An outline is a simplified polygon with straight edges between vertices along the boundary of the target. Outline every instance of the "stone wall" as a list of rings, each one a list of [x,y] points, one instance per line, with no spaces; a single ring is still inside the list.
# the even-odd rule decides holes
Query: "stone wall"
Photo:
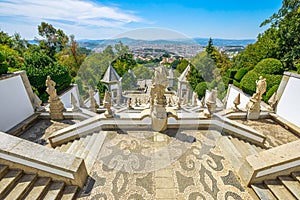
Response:
[[[27,90],[22,79],[21,74],[15,74],[13,75],[1,77],[0,82],[0,97],[1,95],[0,102],[0,131],[5,132],[12,128],[24,120],[34,114],[34,109]]]
[[[300,120],[299,116],[300,106],[300,75],[292,73],[286,72],[282,80],[279,88],[277,92],[278,94],[279,99],[276,110],[277,115],[294,124],[299,127],[300,127]]]

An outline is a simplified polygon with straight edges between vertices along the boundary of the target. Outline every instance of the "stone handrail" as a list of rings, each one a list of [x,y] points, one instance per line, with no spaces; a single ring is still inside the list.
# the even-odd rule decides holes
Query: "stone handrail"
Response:
[[[279,176],[284,175],[289,175],[291,172],[300,171],[300,140],[298,140],[293,142],[276,147],[247,157],[245,163],[241,167],[239,173],[242,179],[245,184],[249,185],[253,183],[260,183],[264,180],[269,179],[275,179]]]
[[[68,184],[77,185],[80,187],[83,187],[86,179],[88,176],[85,164],[83,159],[74,156],[69,154],[60,152],[56,150],[40,145],[12,136],[2,132],[0,132],[1,141],[0,146],[0,160],[1,164],[7,165],[11,168],[18,168],[22,170],[27,173],[36,173],[40,176],[45,176],[50,177],[54,180],[64,181]]]

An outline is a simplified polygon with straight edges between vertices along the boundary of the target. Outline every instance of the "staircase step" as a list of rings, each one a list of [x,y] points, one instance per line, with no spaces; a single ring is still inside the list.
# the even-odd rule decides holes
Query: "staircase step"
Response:
[[[18,200],[23,198],[23,197],[30,188],[34,183],[37,178],[37,174],[24,174],[18,181],[17,183],[12,190],[10,190],[8,195],[4,198],[7,200]]]
[[[283,186],[279,180],[265,180],[264,182],[266,185],[279,200],[296,200],[296,199],[289,191],[284,185]]]
[[[42,199],[47,200],[54,200],[59,199],[63,191],[65,184],[64,182],[56,181],[54,182],[52,182],[49,187],[48,191],[46,193],[44,198]]]
[[[72,154],[70,153],[75,149],[73,148],[77,148],[77,144],[79,143],[79,139],[77,139],[71,142],[72,143],[70,147],[67,149],[66,153]]]
[[[80,143],[80,149],[79,147],[74,155],[77,157],[82,158],[83,158],[82,155],[88,147],[87,146],[92,137],[91,135],[87,135],[86,137],[80,139],[83,141]]]
[[[80,156],[80,158],[85,159],[86,159],[87,156],[90,151],[91,147],[92,147],[96,140],[98,135],[97,134],[97,133],[93,134],[92,134],[90,139],[84,150]]]
[[[10,188],[11,187],[15,184],[22,175],[22,170],[19,170],[11,169],[4,175],[0,182],[0,200]]]
[[[76,146],[71,149],[73,150],[69,152],[70,154],[75,155],[79,152],[77,151],[80,151],[81,150],[83,145],[83,140],[85,139],[81,138],[80,138],[76,144]]]
[[[68,143],[61,145],[60,149],[58,149],[62,152],[67,152],[67,151],[70,147],[72,144],[72,142],[68,142]]]
[[[278,178],[293,195],[298,199],[300,199],[300,185],[299,181],[296,180],[289,176],[279,176]]]
[[[1,178],[6,174],[8,170],[8,166],[4,165],[0,165],[0,178]]]
[[[241,155],[232,143],[228,138],[227,136],[222,136],[218,141],[218,145],[222,150],[223,153],[227,160],[229,160],[229,161],[235,170],[237,172],[238,172],[240,168],[243,163],[243,159]]]
[[[240,140],[239,139],[234,137],[234,138],[231,139],[232,144],[233,144],[242,157],[245,158],[250,155],[255,154],[251,151],[254,151],[247,145],[246,145],[244,141]]]
[[[62,196],[61,200],[70,200],[74,199],[77,192],[78,186],[70,185],[71,186],[66,186],[62,195]]]
[[[52,178],[44,177],[39,177],[35,182],[33,186],[29,192],[26,196],[24,200],[40,199],[45,193],[50,185],[51,179]]]
[[[104,132],[100,131],[99,133],[95,133],[97,136],[93,145],[89,148],[89,152],[87,156],[86,157],[85,162],[88,174],[90,172],[94,164],[94,163],[98,156],[99,152],[106,137],[106,132]]]
[[[243,140],[242,141],[242,142],[246,147],[249,153],[249,155],[257,154],[257,153],[261,151],[257,149],[255,145]]]
[[[300,183],[300,172],[294,172],[291,174],[294,179],[299,181]]]
[[[251,187],[257,195],[261,200],[277,200],[277,199],[273,194],[267,187],[265,184],[252,184]]]

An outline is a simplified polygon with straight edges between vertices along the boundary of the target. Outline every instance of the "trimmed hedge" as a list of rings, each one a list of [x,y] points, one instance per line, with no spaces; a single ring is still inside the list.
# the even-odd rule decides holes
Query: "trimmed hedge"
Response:
[[[284,69],[283,64],[279,60],[272,58],[267,58],[262,60],[254,67],[254,71],[258,73],[267,74],[271,74],[282,75],[284,71]]]
[[[5,59],[4,55],[0,52],[0,74],[4,74],[7,73],[8,69],[8,65],[5,63]]]
[[[248,71],[246,68],[240,68],[235,75],[234,78],[236,81],[240,82],[244,76]]]
[[[274,85],[279,85],[281,81],[282,75],[275,75],[258,73],[253,70],[249,72],[242,78],[242,79],[240,83],[241,89],[245,92],[252,95],[252,94],[256,92],[256,80],[260,79],[259,78],[259,76],[264,76],[262,77],[266,78],[267,86],[267,91],[271,89]]]
[[[229,69],[227,72],[227,77],[232,78],[233,79],[238,70],[236,69]]]
[[[279,86],[280,85],[275,85],[269,89],[266,93],[264,100],[265,101],[267,102],[270,98],[277,90]]]
[[[206,89],[208,88],[207,82],[202,82],[198,83],[195,89],[195,91],[197,94],[199,99],[200,99],[204,96],[205,96]]]
[[[56,87],[55,85],[57,92],[58,92],[66,88],[70,85],[71,81],[71,77],[67,68],[67,67],[64,66],[54,61],[49,57],[43,53],[41,52],[33,52],[35,53],[25,55],[25,67],[23,68],[27,73],[28,78],[32,86],[37,90],[42,101],[46,101],[48,96],[49,95],[45,92],[46,88],[45,84],[46,78],[49,75],[54,82],[56,82]]]
[[[234,80],[233,81],[233,85],[239,88],[240,88],[240,83],[238,81]]]

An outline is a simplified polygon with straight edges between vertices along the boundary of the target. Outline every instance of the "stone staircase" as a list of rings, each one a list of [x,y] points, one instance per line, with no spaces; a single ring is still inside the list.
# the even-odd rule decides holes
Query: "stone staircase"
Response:
[[[300,199],[300,172],[295,172],[293,173],[292,173],[288,176],[278,176],[277,179],[271,180],[266,180],[261,183],[252,184],[251,187],[259,198],[262,200],[293,200]]]
[[[80,158],[84,159],[88,174],[89,173],[90,173],[93,166],[96,160],[98,155],[106,136],[106,132],[102,131],[98,132],[94,132],[94,133],[82,136],[81,137],[63,144],[59,146],[55,147],[55,149],[64,152],[68,153]]]
[[[219,138],[218,145],[222,150],[226,158],[231,164],[237,173],[238,172],[240,168],[245,161],[246,157],[250,155],[255,154],[264,150],[263,148],[258,146],[254,144],[252,144],[247,141],[243,140],[231,135],[225,134],[223,136]]]
[[[61,181],[53,181],[48,177],[41,177],[36,174],[25,174],[22,170],[18,169],[12,169],[5,165],[0,165],[0,199],[11,200],[15,200],[24,199],[29,200],[36,199],[59,200],[57,199],[68,200],[75,199],[76,194],[79,186],[71,185],[67,185]]]

